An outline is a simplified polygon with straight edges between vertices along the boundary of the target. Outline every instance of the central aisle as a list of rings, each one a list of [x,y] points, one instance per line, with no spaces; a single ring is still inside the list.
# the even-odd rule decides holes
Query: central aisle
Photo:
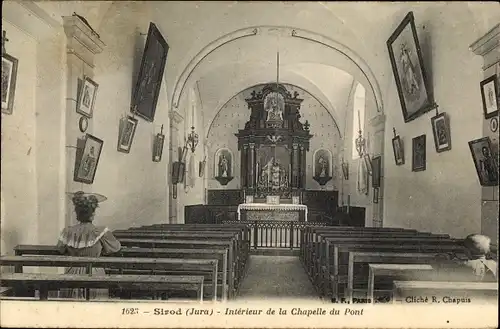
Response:
[[[319,297],[307,276],[297,256],[269,256],[251,255],[248,272],[241,285],[237,300],[266,299],[278,298],[282,299],[297,299],[314,301],[320,301]]]

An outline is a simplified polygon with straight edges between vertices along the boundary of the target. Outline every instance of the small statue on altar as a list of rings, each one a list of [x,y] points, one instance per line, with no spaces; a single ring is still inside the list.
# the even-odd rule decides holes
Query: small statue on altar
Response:
[[[279,165],[279,162],[275,162],[272,167],[271,170],[271,179],[272,189],[275,190],[280,188],[281,178],[280,180],[281,173],[281,169]]]
[[[283,112],[284,102],[281,95],[278,93],[270,93],[266,98],[264,104],[264,108],[267,113],[267,117],[266,121],[283,121]]]

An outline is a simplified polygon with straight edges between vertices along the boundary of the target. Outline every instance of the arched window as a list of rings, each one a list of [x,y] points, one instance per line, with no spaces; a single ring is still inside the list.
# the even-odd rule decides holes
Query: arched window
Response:
[[[355,159],[359,158],[359,155],[356,149],[356,139],[359,135],[359,130],[362,130],[363,137],[365,134],[364,130],[365,108],[365,89],[362,85],[358,83],[355,90],[353,102],[353,108],[352,141],[352,158]]]

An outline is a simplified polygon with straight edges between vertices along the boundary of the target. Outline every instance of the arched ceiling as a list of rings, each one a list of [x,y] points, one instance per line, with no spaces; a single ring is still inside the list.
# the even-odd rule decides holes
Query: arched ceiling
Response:
[[[174,99],[174,89],[181,82],[186,84],[182,92],[187,93],[189,89],[198,85],[204,112],[204,126],[208,127],[221,106],[240,91],[251,86],[276,80],[276,54],[279,34],[280,64],[280,81],[296,85],[308,91],[326,107],[342,130],[348,96],[354,80],[362,83],[368,93],[377,87],[377,80],[382,79],[385,85],[391,78],[390,64],[387,59],[386,40],[408,11],[415,11],[418,23],[424,23],[425,12],[431,9],[430,15],[437,15],[439,9],[464,13],[472,18],[479,37],[500,20],[500,11],[497,3],[450,3],[410,2],[383,3],[323,2],[287,2],[199,1],[188,2],[174,1],[35,1],[38,5],[56,19],[76,12],[84,16],[98,33],[101,25],[126,11],[139,14],[156,23],[170,46],[165,74],[169,101]],[[280,27],[273,33],[272,28],[260,29],[257,35],[232,41],[208,54],[191,71],[190,64],[205,49],[217,39],[248,27]],[[321,44],[289,36],[292,29],[309,32],[322,36],[342,46],[347,53],[357,58],[357,63],[341,52]],[[182,77],[188,67],[190,75],[182,82]],[[377,106],[382,107],[380,99],[376,99]],[[147,33],[147,26],[144,26],[143,33]]]

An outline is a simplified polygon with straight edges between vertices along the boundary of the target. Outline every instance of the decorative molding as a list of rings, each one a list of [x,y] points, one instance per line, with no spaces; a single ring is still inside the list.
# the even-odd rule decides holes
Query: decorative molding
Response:
[[[169,117],[171,121],[171,125],[173,124],[177,125],[181,123],[184,119],[184,117],[176,110],[171,110],[169,113]]]
[[[342,54],[353,63],[360,71],[366,79],[374,95],[377,111],[383,113],[383,107],[382,94],[378,82],[370,68],[363,58],[345,45],[338,42],[326,36],[310,31],[298,29],[293,29],[290,36],[315,42],[330,48]]]
[[[77,16],[64,16],[63,19],[65,33],[67,37],[67,54],[73,54],[88,65],[93,68],[94,55],[101,53],[104,49],[105,45],[96,33]]]
[[[50,36],[60,34],[61,24],[48,15],[47,13],[32,1],[24,0],[26,1],[2,1],[2,19],[4,19],[11,24],[15,26],[36,40],[40,40]]]
[[[385,125],[386,116],[383,114],[379,114],[377,115],[371,119],[370,119],[369,123],[371,127],[377,127],[381,125]]]
[[[484,56],[491,51],[496,48],[500,45],[500,23],[499,23],[484,35],[469,46],[469,49],[477,55]]]
[[[202,62],[204,58],[217,49],[226,44],[244,37],[254,36],[258,34],[258,29],[253,27],[237,30],[225,35],[208,44],[195,55],[184,69],[176,83],[174,87],[172,102],[172,107],[178,107],[180,102],[181,95],[189,78],[198,65]]]
[[[104,43],[94,31],[79,18],[76,16],[65,16],[63,17],[65,33],[69,39],[74,39],[77,41],[94,54],[98,54],[102,52],[105,47]]]

